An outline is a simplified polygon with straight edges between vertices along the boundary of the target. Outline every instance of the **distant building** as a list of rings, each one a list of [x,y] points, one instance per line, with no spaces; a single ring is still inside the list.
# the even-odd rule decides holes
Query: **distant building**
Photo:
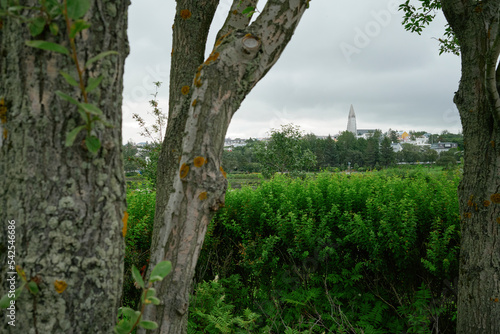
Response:
[[[432,144],[430,148],[438,152],[438,153],[445,152],[453,148],[458,148],[458,144],[457,143],[449,142],[441,142]]]
[[[391,143],[391,146],[394,152],[397,152],[395,153],[402,151],[403,149],[402,145],[399,143]]]
[[[356,136],[357,136],[357,131],[356,116],[353,107],[353,105],[351,104],[348,117],[347,130]]]
[[[372,135],[376,130],[374,129],[357,129],[357,125],[355,111],[354,113],[353,105],[351,104],[348,117],[347,130],[347,131],[352,133],[357,138],[361,138],[361,137],[366,139]]]

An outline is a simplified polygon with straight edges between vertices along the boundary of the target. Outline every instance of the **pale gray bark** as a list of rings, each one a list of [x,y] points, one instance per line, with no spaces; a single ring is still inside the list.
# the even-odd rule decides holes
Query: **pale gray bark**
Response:
[[[443,10],[460,43],[462,68],[462,75],[459,88],[455,95],[454,100],[459,110],[463,127],[465,154],[464,176],[459,188],[462,239],[461,243],[459,283],[458,290],[458,312],[457,333],[465,334],[474,333],[500,333],[500,242],[499,238],[500,222],[500,105],[498,90],[497,64],[500,50],[500,1],[476,1],[442,0]]]
[[[114,126],[110,130],[100,125],[95,130],[103,146],[97,155],[90,154],[81,143],[85,133],[79,135],[73,146],[64,147],[66,133],[83,123],[75,107],[57,97],[53,92],[60,90],[76,97],[79,93],[64,81],[58,72],[76,73],[72,64],[67,56],[27,47],[24,40],[31,39],[27,27],[10,18],[5,20],[0,35],[0,95],[7,103],[6,123],[1,125],[5,133],[0,150],[0,269],[1,295],[6,294],[7,262],[7,220],[16,220],[15,261],[25,270],[28,280],[34,278],[38,281],[40,291],[36,298],[25,291],[16,303],[15,327],[9,326],[5,311],[0,312],[0,333],[111,333],[114,325],[122,287],[123,253],[122,219],[125,209],[125,186],[121,157],[121,109],[123,65],[128,49],[126,34],[128,1],[94,0],[86,18],[93,26],[76,39],[81,63],[104,51],[115,50],[121,53],[96,63],[86,72],[86,76],[105,75],[99,88],[89,95],[90,100],[103,110],[106,120]],[[53,37],[47,29],[39,38],[67,45],[63,34]],[[54,281],[67,282],[67,288],[61,293],[56,292]],[[65,33],[64,24],[60,24],[61,32]],[[37,1],[23,2],[33,6]]]
[[[158,173],[157,206],[150,261],[152,265],[164,259],[173,262],[173,273],[156,286],[162,301],[160,306],[147,308],[144,318],[157,321],[161,326],[155,333],[186,333],[188,300],[195,268],[207,227],[215,211],[223,204],[227,184],[221,162],[221,157],[225,135],[231,119],[248,93],[276,62],[287,44],[308,4],[308,0],[270,0],[254,22],[249,26],[249,19],[238,13],[231,12],[211,54],[206,60],[191,64],[192,71],[187,73],[189,81],[183,84],[190,87],[188,95],[179,95],[181,85],[171,85],[170,116],[167,132]],[[173,65],[177,50],[175,37],[200,27],[198,12],[201,7],[194,2],[179,0],[174,28]],[[183,9],[191,9],[194,21],[179,18]],[[177,32],[178,23],[185,23],[184,32]],[[180,69],[172,66],[172,78]],[[172,142],[169,136],[178,136]],[[234,0],[234,8],[239,1]],[[246,7],[239,7],[240,12]],[[173,94],[178,98],[172,99]]]

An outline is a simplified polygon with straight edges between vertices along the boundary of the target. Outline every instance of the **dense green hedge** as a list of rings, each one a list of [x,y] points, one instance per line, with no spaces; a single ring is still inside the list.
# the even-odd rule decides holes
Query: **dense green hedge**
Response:
[[[305,181],[278,176],[254,190],[248,188],[227,193],[225,208],[218,212],[209,229],[198,265],[197,281],[210,280],[217,275],[221,278],[242,281],[238,290],[231,287],[234,283],[226,284],[225,300],[235,306],[234,314],[241,314],[246,307],[261,315],[260,327],[269,326],[273,333],[284,333],[287,326],[295,330],[311,330],[315,333],[340,333],[344,332],[389,333],[409,332],[430,333],[433,326],[439,325],[439,331],[453,333],[455,312],[454,292],[458,271],[459,229],[458,203],[456,193],[459,177],[456,173],[429,174],[421,170],[400,172],[396,171],[356,174],[323,174]]]
[[[456,308],[454,298],[458,273],[459,217],[456,191],[459,179],[459,173],[429,173],[422,170],[392,171],[348,175],[326,173],[304,180],[275,177],[255,190],[248,188],[227,193],[225,207],[218,212],[209,227],[197,268],[195,293],[192,297],[190,308],[189,333],[404,333],[430,333],[438,325],[440,333],[454,333]],[[127,237],[127,267],[133,263],[140,268],[146,260],[154,205],[154,193],[134,191],[128,194],[129,230]],[[125,275],[125,301],[130,303],[134,300],[134,288]]]

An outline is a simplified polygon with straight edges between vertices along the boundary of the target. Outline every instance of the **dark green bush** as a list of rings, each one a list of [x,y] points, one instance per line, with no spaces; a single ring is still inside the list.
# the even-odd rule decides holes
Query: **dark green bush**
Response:
[[[197,267],[195,290],[190,305],[189,333],[428,333],[438,330],[442,333],[454,333],[456,308],[454,296],[458,274],[459,228],[458,203],[456,191],[460,175],[456,172],[430,172],[423,168],[347,175],[323,173],[314,178],[303,180],[278,176],[254,190],[250,188],[227,192],[225,207],[218,212],[209,227]],[[154,192],[135,191],[128,194],[129,230],[126,240],[127,244],[124,302],[132,305],[138,294],[127,276],[132,264],[140,268],[147,263],[154,210]]]
[[[295,330],[309,329],[313,332],[361,332],[381,333],[410,332],[429,333],[438,323],[440,332],[454,332],[455,305],[452,292],[458,273],[459,224],[457,195],[458,175],[432,174],[418,169],[401,176],[372,173],[347,175],[337,174],[321,174],[315,179],[299,180],[277,177],[254,190],[248,188],[227,193],[225,208],[218,212],[210,227],[199,261],[198,281],[211,279],[217,274],[222,278],[238,274],[247,290],[235,291],[239,310],[248,308],[264,316],[264,324],[271,327],[273,333],[285,333],[284,324]]]
[[[127,191],[127,211],[129,215],[127,226],[128,225],[125,241],[124,281],[122,302],[123,306],[127,306],[135,309],[140,298],[141,289],[134,286],[134,281],[131,274],[132,264],[141,270],[141,274],[147,268],[150,251],[151,237],[153,228],[154,220],[156,193],[146,184],[138,184],[139,188],[133,187],[135,189]]]

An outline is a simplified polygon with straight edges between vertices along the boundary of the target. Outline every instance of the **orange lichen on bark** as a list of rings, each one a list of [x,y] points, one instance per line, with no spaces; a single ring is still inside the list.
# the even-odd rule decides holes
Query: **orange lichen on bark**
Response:
[[[198,168],[203,166],[207,161],[204,157],[199,156],[195,158],[193,163],[195,167],[199,167]]]
[[[227,179],[227,174],[222,167],[221,165],[220,168],[219,168],[221,172],[225,179],[226,177]]]
[[[231,32],[231,31],[227,33],[222,36],[217,40],[215,44],[215,48],[216,48],[221,44],[223,39],[228,36]]]
[[[187,95],[189,93],[190,89],[190,87],[186,85],[185,87],[184,85],[181,89],[181,91],[183,95]]]
[[[201,70],[200,70],[196,73],[194,81],[194,85],[199,88],[200,87],[202,86],[202,83],[200,79],[201,74]]]
[[[207,65],[212,62],[216,60],[219,56],[219,53],[217,52],[212,52],[209,56],[204,63],[206,65]]]
[[[187,164],[183,163],[180,169],[180,177],[181,179],[186,177],[189,171],[189,166]]]
[[[195,107],[197,103],[197,99],[194,99],[192,103],[192,106]]]
[[[492,194],[490,197],[490,198],[492,202],[497,204],[500,203],[500,194],[498,193],[494,193],[496,194]]]
[[[201,201],[205,200],[207,197],[207,192],[203,192],[198,195],[200,196],[198,196]]]
[[[471,216],[472,216],[470,212],[465,212],[464,215],[465,218],[471,218]]]
[[[491,141],[490,142],[490,143],[493,149],[495,146],[495,141],[493,140]]]
[[[65,281],[59,280],[55,280],[54,283],[54,285],[56,292],[60,294],[60,293],[64,292],[67,287],[67,283]]]
[[[186,9],[182,10],[181,9],[180,14],[181,18],[185,20],[190,18],[192,14],[191,14],[190,10]]]
[[[483,203],[484,206],[487,207],[491,204],[491,202],[487,200],[486,199]]]
[[[125,211],[122,220],[123,223],[122,232],[123,237],[125,237],[127,232],[127,223],[129,215],[127,211]]]

